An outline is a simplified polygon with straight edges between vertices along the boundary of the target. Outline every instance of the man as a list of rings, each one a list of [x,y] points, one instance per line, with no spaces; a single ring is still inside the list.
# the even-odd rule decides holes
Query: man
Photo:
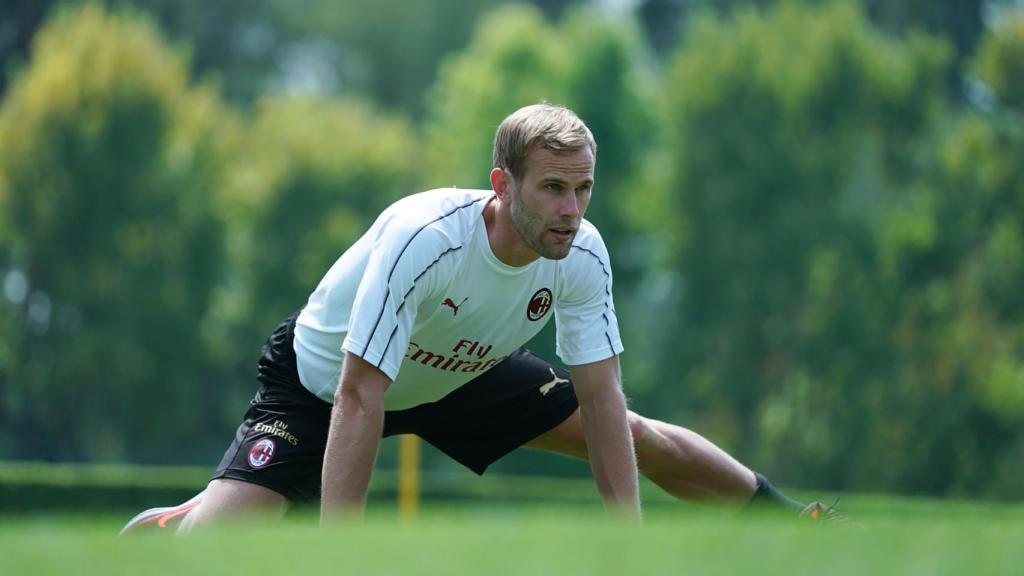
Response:
[[[521,108],[502,121],[495,138],[491,190],[436,190],[407,197],[385,210],[367,232],[334,263],[301,312],[282,323],[266,343],[259,364],[261,387],[204,494],[179,507],[146,512],[133,519],[125,529],[184,515],[181,530],[253,509],[283,511],[291,502],[320,499],[322,519],[361,515],[381,436],[413,432],[477,473],[521,445],[589,460],[601,496],[610,514],[639,519],[638,470],[674,496],[690,501],[773,502],[799,507],[764,480],[695,432],[629,412],[622,390],[618,356],[623,351],[612,296],[612,276],[608,253],[595,227],[582,218],[591,200],[597,145],[585,124],[567,108],[542,104]],[[559,357],[572,368],[567,372],[521,348],[554,316]]]

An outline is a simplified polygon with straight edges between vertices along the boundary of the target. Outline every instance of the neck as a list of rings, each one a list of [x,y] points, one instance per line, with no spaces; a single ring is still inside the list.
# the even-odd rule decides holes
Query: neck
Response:
[[[500,198],[495,197],[488,203],[483,212],[490,247],[495,256],[502,262],[510,266],[521,267],[536,261],[540,256],[525,244],[515,229],[511,216],[511,206],[507,203],[502,202]]]

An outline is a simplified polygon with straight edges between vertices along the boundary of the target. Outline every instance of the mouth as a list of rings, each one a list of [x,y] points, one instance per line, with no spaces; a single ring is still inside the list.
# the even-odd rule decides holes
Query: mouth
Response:
[[[549,229],[549,230],[558,242],[567,242],[572,240],[576,232],[576,229],[571,227],[554,227]]]

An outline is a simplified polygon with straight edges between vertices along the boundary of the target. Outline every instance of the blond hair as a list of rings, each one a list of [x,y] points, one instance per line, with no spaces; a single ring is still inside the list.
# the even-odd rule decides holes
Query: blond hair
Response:
[[[520,181],[526,170],[526,160],[530,152],[537,146],[558,152],[575,152],[588,145],[596,160],[597,146],[591,131],[577,115],[566,107],[545,103],[541,103],[520,108],[505,118],[499,126],[495,135],[493,153],[494,166],[509,171],[515,180]]]

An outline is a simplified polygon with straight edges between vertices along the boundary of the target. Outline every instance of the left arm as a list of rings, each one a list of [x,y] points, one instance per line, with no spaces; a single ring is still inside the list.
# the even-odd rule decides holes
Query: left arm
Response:
[[[571,368],[572,382],[579,401],[583,428],[593,474],[606,508],[632,520],[639,520],[641,515],[638,485],[638,469],[632,436],[628,422],[626,400],[622,391],[618,355],[604,360]]]

